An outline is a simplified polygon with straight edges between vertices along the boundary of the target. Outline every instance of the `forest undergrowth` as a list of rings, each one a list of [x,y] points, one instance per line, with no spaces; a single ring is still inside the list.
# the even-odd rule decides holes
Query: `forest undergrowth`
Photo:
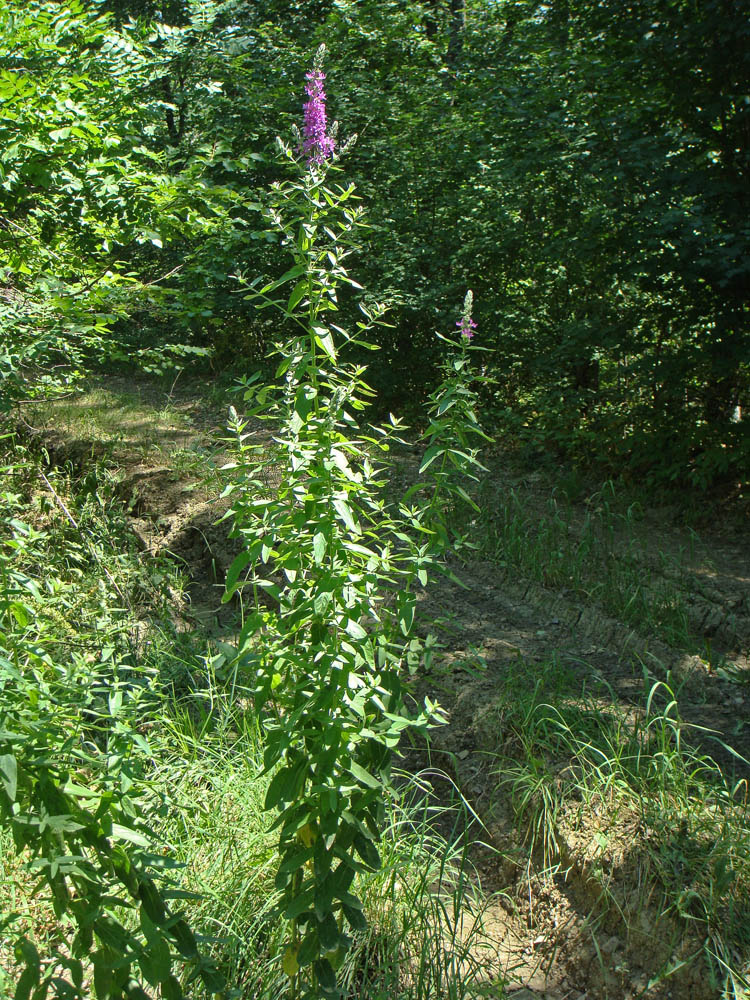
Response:
[[[286,996],[288,980],[276,957],[283,926],[274,912],[274,838],[268,834],[263,804],[270,780],[263,770],[263,735],[249,703],[250,678],[227,668],[228,643],[237,630],[211,635],[192,614],[186,628],[184,595],[190,582],[184,562],[167,552],[145,558],[130,525],[133,506],[123,502],[118,475],[101,462],[83,476],[72,460],[64,468],[51,466],[37,450],[7,472],[4,519],[13,532],[14,574],[23,574],[24,600],[3,607],[5,632],[21,630],[25,642],[60,652],[54,661],[47,655],[34,665],[38,712],[49,717],[47,737],[59,726],[69,730],[68,784],[79,791],[103,754],[117,794],[137,789],[130,807],[134,829],[115,830],[115,836],[158,853],[158,867],[172,874],[166,897],[183,901],[201,948],[210,949],[234,996]],[[361,890],[370,921],[348,956],[342,976],[350,996],[466,996],[476,965],[471,950],[484,904],[470,875],[465,850],[436,831],[435,810],[413,805],[413,778],[392,801],[383,836],[381,869],[364,880]],[[12,851],[9,832],[4,831],[1,887],[4,936],[0,996],[17,997],[37,985],[18,973],[28,954],[9,951],[10,933],[24,932],[39,954],[41,979],[55,969],[61,977],[70,958],[72,924],[38,888],[40,857]],[[88,992],[97,969],[83,966],[79,987]],[[108,726],[128,742],[120,761]],[[111,900],[128,930],[133,920],[116,900]],[[155,947],[153,979],[167,959]],[[65,853],[56,863],[69,870],[75,859]],[[190,996],[202,995],[197,982],[184,984]],[[68,995],[52,975],[53,995]],[[467,933],[466,913],[477,926]]]

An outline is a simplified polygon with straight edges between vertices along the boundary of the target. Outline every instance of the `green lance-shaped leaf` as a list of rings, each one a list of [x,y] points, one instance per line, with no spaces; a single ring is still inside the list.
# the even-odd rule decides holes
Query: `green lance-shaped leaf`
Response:
[[[302,761],[293,766],[284,766],[275,774],[267,790],[264,806],[265,809],[273,809],[281,803],[293,801],[300,786],[306,764]]]
[[[384,784],[376,778],[363,767],[353,760],[349,766],[350,773],[354,776],[357,781],[371,788],[380,790]]]
[[[287,312],[291,314],[299,303],[303,300],[308,291],[309,283],[305,280],[304,280],[297,283],[290,295],[287,305]]]
[[[15,802],[17,790],[18,771],[16,757],[6,754],[0,757],[0,783],[11,804]]]
[[[325,534],[321,531],[317,531],[313,537],[313,554],[316,565],[320,566],[323,561],[327,547],[327,540]]]
[[[23,970],[17,982],[13,1000],[29,1000],[32,991],[39,983],[41,966],[39,953],[34,945],[28,939],[22,938],[15,947],[17,961],[23,965]]]
[[[231,599],[237,589],[239,576],[251,561],[253,557],[253,553],[244,548],[234,559],[227,572],[225,583],[225,591],[222,597],[222,602],[225,603]]]

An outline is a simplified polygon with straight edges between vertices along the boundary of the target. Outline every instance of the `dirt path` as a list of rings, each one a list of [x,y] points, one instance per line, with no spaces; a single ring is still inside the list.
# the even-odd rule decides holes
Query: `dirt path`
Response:
[[[650,688],[662,680],[677,696],[678,732],[701,752],[709,753],[732,781],[748,778],[750,753],[750,541],[740,530],[691,532],[668,522],[665,512],[601,518],[601,495],[550,511],[551,482],[541,474],[508,476],[496,455],[485,497],[493,497],[498,519],[486,518],[493,558],[477,557],[454,567],[464,586],[440,578],[420,598],[425,620],[440,619],[441,650],[432,673],[419,680],[419,691],[439,699],[448,711],[449,724],[434,734],[431,755],[406,756],[409,766],[424,768],[440,802],[455,784],[477,820],[472,836],[488,843],[471,854],[485,887],[501,893],[485,912],[486,949],[483,958],[489,980],[504,981],[515,1000],[633,1000],[637,997],[712,1000],[719,995],[707,979],[704,964],[686,960],[703,945],[672,915],[663,915],[663,901],[644,896],[643,818],[625,811],[606,832],[596,806],[578,810],[575,823],[564,807],[555,822],[557,861],[547,869],[538,849],[531,861],[498,764],[514,752],[513,697],[523,698],[546,678],[550,697],[581,698],[635,726],[643,718]],[[185,565],[191,581],[184,627],[196,620],[220,632],[231,624],[232,608],[221,607],[222,580],[237,548],[230,538],[212,468],[221,463],[221,411],[196,402],[188,385],[169,399],[173,421],[164,420],[154,447],[144,449],[137,427],[165,402],[157,388],[138,387],[140,406],[125,437],[100,449],[118,470],[120,493],[130,506],[133,530],[144,550],[171,553]],[[686,624],[681,639],[648,619],[633,622],[626,600],[617,612],[617,589],[597,586],[621,558],[626,562],[629,584],[658,596],[662,611],[672,599]],[[36,428],[55,460],[90,458],[92,443],[57,419],[53,416]],[[533,526],[546,518],[555,530],[542,540],[537,564],[524,563],[524,545],[533,545]],[[583,565],[565,586],[557,570],[583,550]],[[516,530],[519,558],[503,553],[511,530]],[[667,705],[671,695],[658,687],[650,708]],[[562,784],[574,761],[554,760]],[[562,555],[546,570],[544,544]],[[109,391],[126,392],[116,381]]]
[[[519,997],[584,998],[686,997],[709,1000],[720,995],[704,964],[690,959],[706,945],[700,934],[691,935],[674,913],[668,914],[660,886],[649,899],[641,884],[654,877],[652,857],[643,845],[652,834],[639,815],[626,809],[613,822],[606,806],[571,810],[569,800],[553,821],[558,863],[551,871],[538,850],[529,863],[523,834],[498,767],[513,767],[514,754],[522,755],[512,703],[542,683],[541,702],[586,701],[576,717],[584,731],[597,712],[614,714],[619,725],[644,726],[647,705],[653,714],[676,700],[670,712],[678,739],[694,749],[693,760],[710,757],[746,799],[750,765],[750,540],[742,530],[693,532],[675,526],[652,512],[637,521],[610,519],[600,551],[590,541],[603,526],[592,522],[590,504],[564,505],[564,539],[544,537],[572,553],[585,544],[593,565],[626,551],[633,582],[667,595],[686,612],[682,642],[652,623],[623,620],[582,573],[572,585],[544,584],[545,558],[527,572],[500,547],[501,560],[470,559],[453,567],[464,586],[439,579],[424,596],[425,618],[443,618],[441,672],[422,681],[422,689],[449,709],[450,725],[434,733],[432,762],[449,773],[486,827],[479,835],[499,852],[481,854],[478,863],[486,886],[508,891],[512,902],[501,901],[488,912],[488,933],[498,944]],[[539,476],[512,480],[497,466],[492,468],[492,494],[516,492],[525,525],[550,519],[549,483]],[[575,788],[576,757],[540,761],[540,790],[546,767],[555,771],[550,787]],[[679,848],[668,842],[662,854],[679,857]]]

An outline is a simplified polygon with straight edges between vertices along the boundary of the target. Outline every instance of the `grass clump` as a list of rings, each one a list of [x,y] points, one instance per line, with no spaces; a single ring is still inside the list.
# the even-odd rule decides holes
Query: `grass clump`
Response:
[[[496,803],[509,802],[522,844],[521,855],[528,875],[537,870],[560,878],[575,868],[591,896],[591,920],[616,926],[625,941],[638,937],[645,912],[654,923],[665,920],[677,929],[677,951],[689,940],[697,945],[694,953],[679,960],[688,966],[701,952],[707,961],[706,975],[720,995],[740,999],[750,983],[750,816],[746,780],[728,781],[715,761],[690,746],[690,727],[680,719],[678,702],[670,688],[660,681],[648,691],[643,708],[625,711],[608,688],[584,689],[569,671],[555,662],[546,665],[534,680],[518,671],[499,697],[494,715],[502,720],[503,740],[498,750]],[[662,974],[677,973],[675,965]]]
[[[152,780],[163,790],[174,789],[170,811],[159,831],[182,870],[181,884],[191,924],[200,929],[231,989],[228,995],[239,998],[280,998],[288,996],[288,979],[281,966],[285,925],[279,917],[275,874],[278,863],[276,839],[264,813],[265,796],[271,776],[263,773],[263,737],[251,716],[238,711],[227,687],[213,693],[211,714],[184,709],[162,719],[158,768]],[[377,872],[361,873],[355,885],[367,917],[367,929],[357,933],[339,974],[342,997],[360,1000],[431,1000],[436,997],[456,999],[499,994],[501,985],[492,969],[493,950],[482,931],[482,915],[488,901],[477,887],[463,847],[437,832],[438,813],[429,806],[415,804],[415,780],[408,777],[398,798],[392,801],[379,845],[383,865]]]

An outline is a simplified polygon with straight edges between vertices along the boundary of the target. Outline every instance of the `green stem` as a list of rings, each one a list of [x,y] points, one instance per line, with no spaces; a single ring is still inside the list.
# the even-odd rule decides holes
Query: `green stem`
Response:
[[[314,263],[314,242],[312,242],[306,253],[305,265],[308,288],[308,328],[311,356],[311,382],[314,393],[314,411],[317,422],[320,412],[320,405],[318,391],[318,362],[314,328],[315,322],[317,318],[318,306],[313,296],[313,292],[315,279],[313,271]],[[309,211],[308,218],[312,231],[314,220],[314,203],[312,199],[312,192],[306,192]],[[317,185],[312,188],[313,192]]]
[[[292,922],[292,948],[296,959],[299,950],[300,940],[299,924],[298,918],[294,918]],[[301,977],[299,968],[292,978],[291,987],[291,1000],[296,1000],[300,997]],[[302,874],[299,870],[294,877],[294,898],[298,897],[302,882]]]

